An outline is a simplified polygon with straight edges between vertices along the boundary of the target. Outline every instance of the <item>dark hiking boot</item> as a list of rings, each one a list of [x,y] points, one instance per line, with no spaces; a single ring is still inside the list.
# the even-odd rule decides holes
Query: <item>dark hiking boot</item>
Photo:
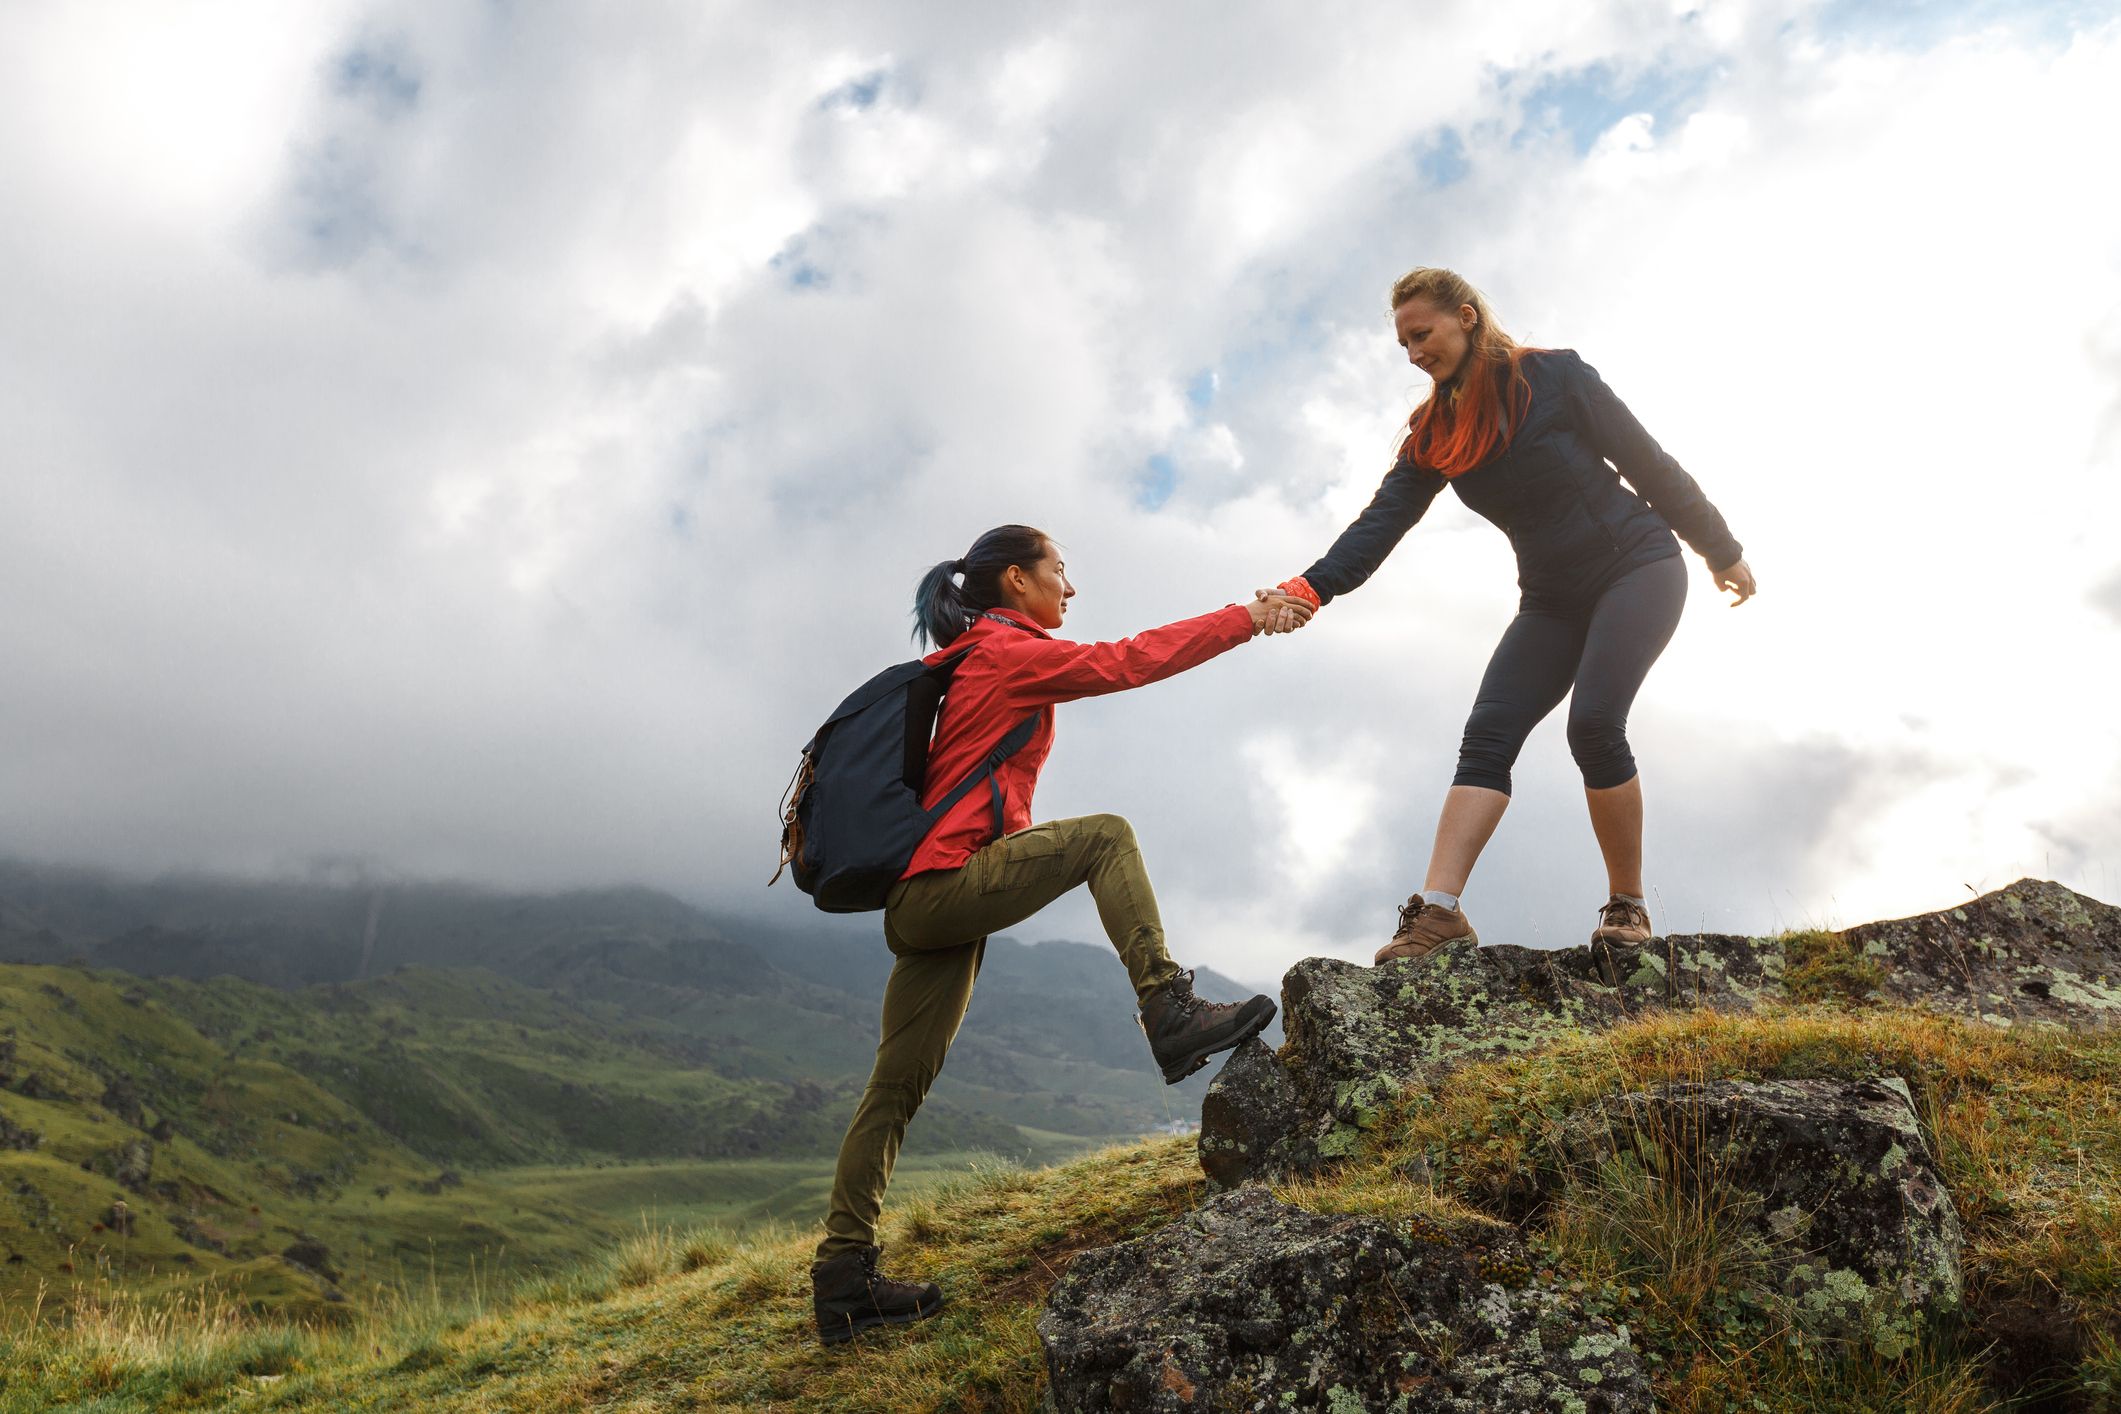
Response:
[[[935,1315],[944,1301],[935,1283],[905,1283],[881,1277],[876,1270],[882,1249],[872,1244],[811,1264],[816,1325],[823,1345],[847,1343],[859,1332],[880,1325],[907,1323]]]
[[[1418,959],[1429,955],[1448,942],[1464,939],[1478,943],[1477,934],[1461,910],[1427,902],[1418,893],[1399,909],[1400,923],[1392,939],[1374,955],[1373,965],[1399,959]]]
[[[1276,1013],[1276,1003],[1262,994],[1241,1003],[1227,1004],[1209,1002],[1195,996],[1192,987],[1193,972],[1183,971],[1143,1001],[1138,1018],[1167,1084],[1177,1083],[1206,1064],[1208,1056],[1243,1045],[1270,1024]]]
[[[1594,950],[1597,944],[1638,946],[1651,940],[1652,935],[1650,918],[1645,908],[1616,894],[1600,908],[1601,922],[1592,935]]]

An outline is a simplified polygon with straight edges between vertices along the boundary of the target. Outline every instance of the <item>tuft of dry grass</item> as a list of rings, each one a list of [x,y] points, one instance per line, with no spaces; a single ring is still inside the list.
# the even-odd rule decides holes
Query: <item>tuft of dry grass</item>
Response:
[[[1859,1005],[1875,998],[1886,980],[1883,967],[1838,933],[1824,930],[1804,930],[1781,935],[1784,954],[1783,982],[1789,997],[1797,1002]]]

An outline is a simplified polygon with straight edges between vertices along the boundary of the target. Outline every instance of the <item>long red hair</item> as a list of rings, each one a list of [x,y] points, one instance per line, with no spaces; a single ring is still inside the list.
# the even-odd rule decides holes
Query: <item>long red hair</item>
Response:
[[[1394,283],[1391,306],[1394,311],[1413,298],[1427,301],[1449,316],[1467,304],[1476,310],[1476,324],[1468,333],[1469,347],[1459,372],[1449,385],[1440,385],[1413,411],[1399,455],[1449,478],[1475,468],[1507,446],[1530,406],[1531,390],[1520,365],[1527,348],[1519,345],[1497,325],[1483,296],[1456,272],[1438,268],[1416,268]]]

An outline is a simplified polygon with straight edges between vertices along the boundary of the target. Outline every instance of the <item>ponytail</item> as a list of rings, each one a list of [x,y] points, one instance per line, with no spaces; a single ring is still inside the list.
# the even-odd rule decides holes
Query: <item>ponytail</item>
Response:
[[[915,592],[913,637],[938,647],[947,646],[966,631],[975,617],[1001,603],[1000,575],[1013,565],[1029,569],[1046,557],[1049,541],[1042,531],[1024,525],[1003,525],[983,534],[962,559],[937,563],[924,574]]]

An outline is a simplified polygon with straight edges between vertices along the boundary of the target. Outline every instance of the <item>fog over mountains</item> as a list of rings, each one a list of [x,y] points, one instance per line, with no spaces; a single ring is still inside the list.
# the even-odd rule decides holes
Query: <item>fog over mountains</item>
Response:
[[[645,888],[522,895],[447,884],[325,883],[258,884],[195,878],[142,879],[0,862],[0,963],[76,963],[151,976],[240,979],[321,998],[354,997],[408,969],[446,970],[497,984],[464,989],[457,1009],[490,1009],[503,1022],[518,1005],[557,1011],[614,1046],[641,1047],[682,1065],[761,1085],[842,1123],[876,1046],[876,1017],[891,958],[872,926],[824,918],[814,930],[780,930],[719,917]],[[955,1116],[953,1138],[1003,1150],[1023,1147],[1014,1127],[1085,1137],[1136,1133],[1197,1112],[1204,1076],[1166,1091],[1149,1060],[1124,971],[1107,946],[992,939],[972,1008],[933,1096],[936,1115]],[[831,1121],[766,1135],[763,1152],[829,1152],[839,1134]],[[1202,968],[1203,993],[1230,998],[1252,990]]]

